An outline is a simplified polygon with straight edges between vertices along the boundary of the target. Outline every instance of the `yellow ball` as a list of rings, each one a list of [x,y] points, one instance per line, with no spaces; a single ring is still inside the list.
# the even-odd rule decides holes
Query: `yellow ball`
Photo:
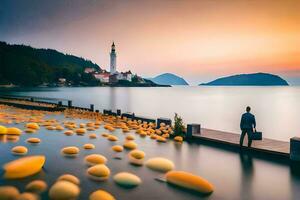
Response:
[[[36,123],[27,123],[26,126],[26,128],[33,129],[37,130],[40,129],[39,125]]]
[[[126,141],[123,145],[123,147],[127,149],[131,149],[132,150],[137,148],[137,144],[135,142],[131,141]]]
[[[28,143],[32,143],[36,144],[41,142],[42,141],[38,138],[29,138],[26,140]]]
[[[16,146],[12,148],[11,151],[13,154],[19,155],[23,155],[27,154],[28,150],[25,146]]]
[[[166,174],[166,178],[167,182],[183,188],[192,190],[198,192],[206,194],[212,193],[214,189],[214,186],[209,182],[203,178],[199,176],[187,172],[179,171],[171,171]]]
[[[134,140],[135,139],[133,135],[127,135],[126,138],[128,140]]]
[[[76,176],[69,174],[63,174],[65,175],[61,175],[57,180],[58,181],[67,181],[77,185],[80,185],[80,181]]]
[[[33,175],[39,172],[43,166],[45,162],[46,159],[45,156],[26,156],[28,157],[21,158],[10,162],[4,165],[4,167],[3,167],[5,171],[4,177],[8,179],[13,179],[22,178]]]
[[[87,150],[94,149],[95,147],[95,145],[88,143],[86,144],[85,145],[84,143],[83,148]]]
[[[48,187],[46,182],[41,180],[35,180],[27,184],[25,188],[26,190],[27,191],[39,194],[42,193],[47,190],[47,186]]]
[[[65,135],[70,136],[74,134],[74,132],[72,130],[68,130],[64,132]]]
[[[14,127],[9,127],[11,128],[7,128],[7,134],[12,135],[21,135],[22,131],[18,128]]]
[[[151,169],[157,171],[166,172],[174,169],[174,167],[175,167],[173,162],[165,158],[159,157],[154,157],[156,158],[152,158],[146,161],[146,166]]]
[[[79,152],[80,151],[79,148],[78,148],[74,146],[69,146],[71,147],[66,147],[61,150],[61,153],[66,156],[76,156]]]
[[[122,152],[123,151],[123,147],[119,145],[114,145],[116,146],[112,146],[112,150],[116,152]]]
[[[39,200],[40,199],[38,195],[32,193],[26,192],[23,193],[22,192],[18,198],[18,200]]]
[[[68,181],[58,181],[50,188],[49,193],[50,199],[59,200],[75,199],[79,196],[80,192],[80,190],[78,186]]]
[[[88,167],[87,173],[91,179],[98,181],[104,181],[108,179],[110,174],[110,170],[109,169],[106,165],[102,164],[98,164],[98,165],[93,166],[89,168]]]
[[[91,166],[99,164],[105,164],[107,162],[107,158],[102,155],[98,154],[93,154],[89,155],[85,157],[85,161],[87,164]]]
[[[90,193],[89,200],[115,200],[115,198],[109,193],[103,190],[98,190],[96,191],[91,194]]]
[[[0,186],[0,199],[7,200],[13,200],[18,198],[20,194],[18,189],[16,187],[12,186]]]
[[[7,134],[7,128],[4,126],[0,125],[0,135],[5,134]]]
[[[126,172],[122,172],[117,174],[113,177],[113,180],[119,185],[125,187],[129,187],[129,188],[138,186],[142,182],[140,178],[137,176],[131,173]]]
[[[113,135],[110,135],[106,138],[110,141],[117,141],[119,139],[117,137]]]

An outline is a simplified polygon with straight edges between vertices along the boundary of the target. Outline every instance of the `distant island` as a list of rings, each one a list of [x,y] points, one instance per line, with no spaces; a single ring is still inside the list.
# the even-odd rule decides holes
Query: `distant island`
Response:
[[[37,49],[29,46],[21,45],[12,45],[0,41],[0,86],[5,87],[12,87],[19,86],[23,87],[34,86],[50,87],[65,86],[99,86],[150,87],[166,86],[154,83],[150,80],[146,80],[130,71],[124,72],[118,72],[116,69],[116,60],[115,45],[113,44],[110,58],[112,62],[111,71],[113,68],[114,72],[108,72],[96,64],[89,60],[79,57],[62,53],[52,49]]]
[[[184,79],[174,74],[170,73],[166,73],[159,75],[153,78],[148,79],[150,80],[157,84],[166,85],[189,85]]]
[[[287,81],[276,75],[265,73],[255,73],[251,74],[243,74],[230,76],[216,79],[216,80],[206,83],[201,84],[199,85],[214,86],[286,86],[290,85],[287,82]]]

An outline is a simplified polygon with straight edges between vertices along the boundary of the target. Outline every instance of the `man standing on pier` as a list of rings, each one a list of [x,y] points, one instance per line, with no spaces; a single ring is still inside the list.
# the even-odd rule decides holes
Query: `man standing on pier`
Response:
[[[248,106],[247,105],[246,111],[247,112],[243,114],[241,118],[240,127],[242,131],[240,139],[240,147],[244,146],[243,145],[244,138],[246,133],[247,133],[248,139],[248,147],[251,147],[252,141],[252,137],[251,139],[252,134],[255,130],[256,126],[255,116],[254,115],[250,113],[251,108]]]

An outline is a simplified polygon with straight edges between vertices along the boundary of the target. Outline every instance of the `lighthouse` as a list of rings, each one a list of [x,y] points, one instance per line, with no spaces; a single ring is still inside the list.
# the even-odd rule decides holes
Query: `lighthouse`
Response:
[[[116,73],[116,54],[114,41],[111,47],[110,58],[110,73],[111,75]]]

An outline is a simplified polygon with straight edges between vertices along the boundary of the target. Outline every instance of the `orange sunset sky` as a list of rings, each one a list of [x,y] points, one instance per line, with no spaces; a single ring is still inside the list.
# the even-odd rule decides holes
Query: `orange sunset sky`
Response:
[[[79,0],[56,0],[48,1],[28,0],[24,1],[12,0],[3,0],[0,5],[0,40],[11,43],[26,44],[36,47],[49,48],[83,57],[91,60],[100,66],[108,69],[110,45],[115,40],[117,51],[117,64],[120,71],[129,69],[145,77],[149,77],[166,72],[171,72],[183,77],[194,84],[208,81],[217,77],[239,73],[262,72],[268,72],[278,74],[292,82],[300,78],[300,0],[159,0],[140,1],[130,0],[121,1]]]

